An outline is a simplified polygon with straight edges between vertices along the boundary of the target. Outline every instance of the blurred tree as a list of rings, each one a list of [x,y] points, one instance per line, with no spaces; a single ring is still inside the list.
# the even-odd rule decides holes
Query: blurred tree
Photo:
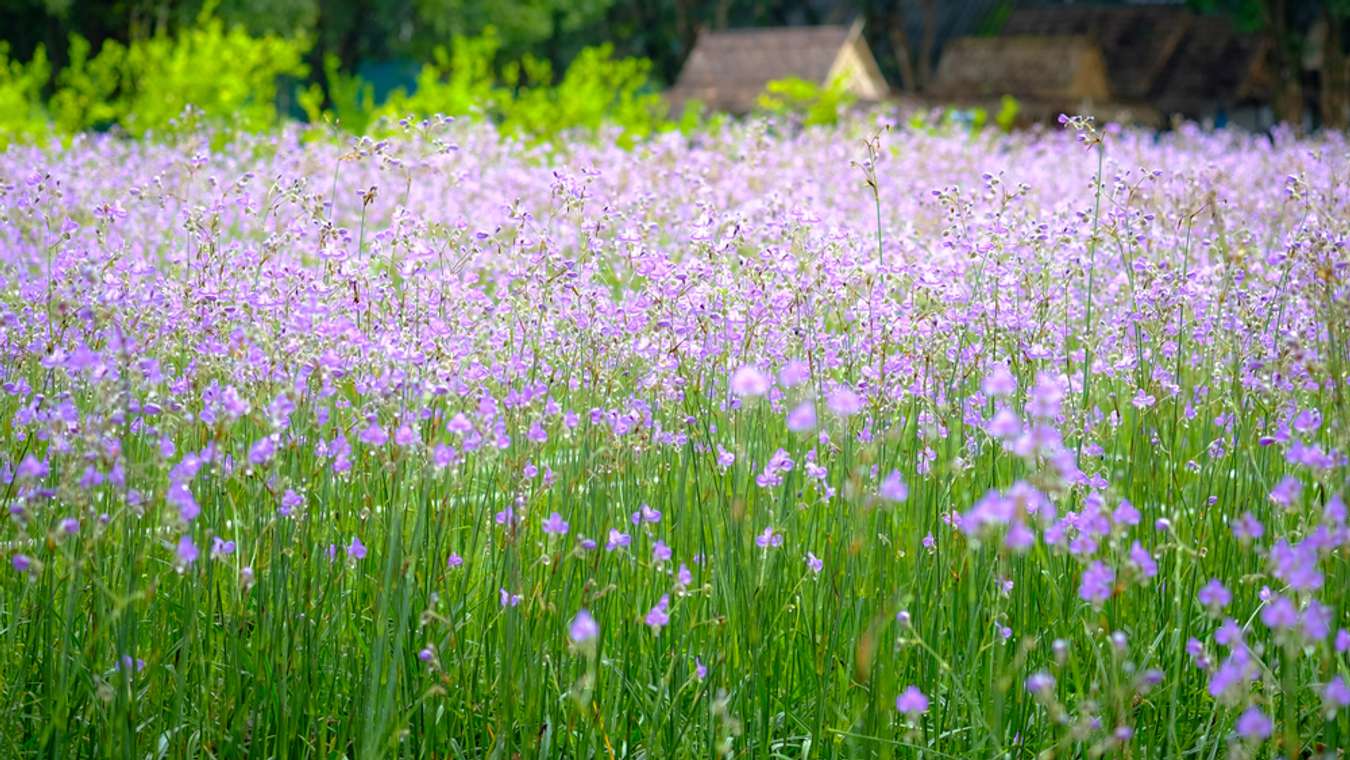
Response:
[[[1319,107],[1323,126],[1342,129],[1350,128],[1350,57],[1346,48],[1350,41],[1350,0],[1325,0],[1321,22],[1323,31],[1320,66],[1321,88]]]
[[[1322,45],[1319,79],[1321,116],[1328,126],[1345,126],[1344,104],[1350,96],[1346,91],[1344,27],[1350,15],[1350,0],[1188,0],[1189,5],[1202,12],[1219,12],[1230,16],[1241,29],[1265,34],[1271,43],[1269,63],[1275,82],[1273,106],[1277,119],[1296,125],[1302,125],[1307,102],[1304,91],[1303,63],[1309,44],[1313,42],[1312,28],[1320,20],[1326,24]]]

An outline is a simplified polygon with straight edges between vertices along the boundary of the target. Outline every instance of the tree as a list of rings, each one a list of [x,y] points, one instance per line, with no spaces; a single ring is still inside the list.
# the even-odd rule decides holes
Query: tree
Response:
[[[862,0],[861,9],[868,28],[883,32],[894,59],[902,90],[911,93],[923,92],[932,83],[933,59],[939,20],[937,0]],[[911,42],[910,33],[912,21],[919,20],[920,39],[917,51]]]
[[[1344,126],[1346,122],[1345,105],[1350,95],[1346,91],[1344,26],[1350,15],[1350,0],[1189,0],[1192,7],[1203,12],[1219,12],[1230,16],[1241,29],[1262,33],[1270,41],[1268,62],[1275,80],[1273,106],[1277,119],[1295,125],[1303,124],[1306,102],[1302,66],[1314,26],[1320,18],[1325,22],[1318,103],[1323,121],[1327,126]]]

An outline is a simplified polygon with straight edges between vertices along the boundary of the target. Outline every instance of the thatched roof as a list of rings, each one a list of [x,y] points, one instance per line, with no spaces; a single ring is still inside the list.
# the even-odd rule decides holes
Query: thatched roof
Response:
[[[945,47],[930,93],[933,97],[962,102],[980,101],[1008,94],[1021,99],[1059,103],[1067,109],[1084,102],[1104,103],[1111,97],[1104,60],[1098,45],[1086,36],[1061,37],[1024,35],[996,37],[966,37],[953,40]]]
[[[774,80],[793,77],[819,84],[825,83],[842,49],[853,40],[858,31],[857,27],[829,25],[823,26],[743,29],[700,33],[675,86],[667,94],[676,104],[696,99],[715,109],[741,113],[751,110],[768,83]]]
[[[1080,35],[1089,37],[1099,45],[1106,62],[1115,97],[1126,100],[1142,100],[1148,97],[1159,75],[1184,38],[1188,22],[1194,16],[1183,8],[1172,6],[1061,6],[1020,8],[1011,13],[1003,29],[1004,35]]]

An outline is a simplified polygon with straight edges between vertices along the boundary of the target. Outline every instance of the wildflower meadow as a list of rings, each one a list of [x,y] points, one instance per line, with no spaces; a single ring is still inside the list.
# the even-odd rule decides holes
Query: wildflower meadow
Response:
[[[1341,757],[1350,740],[1350,578],[1346,498],[1350,431],[1350,143],[1341,133],[1143,132],[1067,117],[1059,127],[1012,133],[887,123],[873,113],[806,130],[765,119],[618,140],[523,141],[479,121],[407,121],[381,139],[319,134],[294,126],[259,134],[183,130],[162,141],[87,134],[0,152],[0,758],[224,758],[1173,758]]]

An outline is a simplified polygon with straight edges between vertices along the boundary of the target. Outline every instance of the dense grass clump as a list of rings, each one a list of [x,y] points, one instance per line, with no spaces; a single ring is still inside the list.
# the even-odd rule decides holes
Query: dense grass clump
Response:
[[[462,123],[411,126],[399,138],[350,144],[240,136],[219,151],[206,134],[172,146],[89,137],[66,149],[12,148],[0,156],[0,734],[2,757],[1097,757],[1313,757],[1350,744],[1347,447],[1350,443],[1350,162],[1344,137],[1104,131],[1071,119],[1062,131],[997,136],[877,130],[871,122],[793,132],[756,122],[690,138],[667,134],[628,151],[582,143],[544,151]]]

